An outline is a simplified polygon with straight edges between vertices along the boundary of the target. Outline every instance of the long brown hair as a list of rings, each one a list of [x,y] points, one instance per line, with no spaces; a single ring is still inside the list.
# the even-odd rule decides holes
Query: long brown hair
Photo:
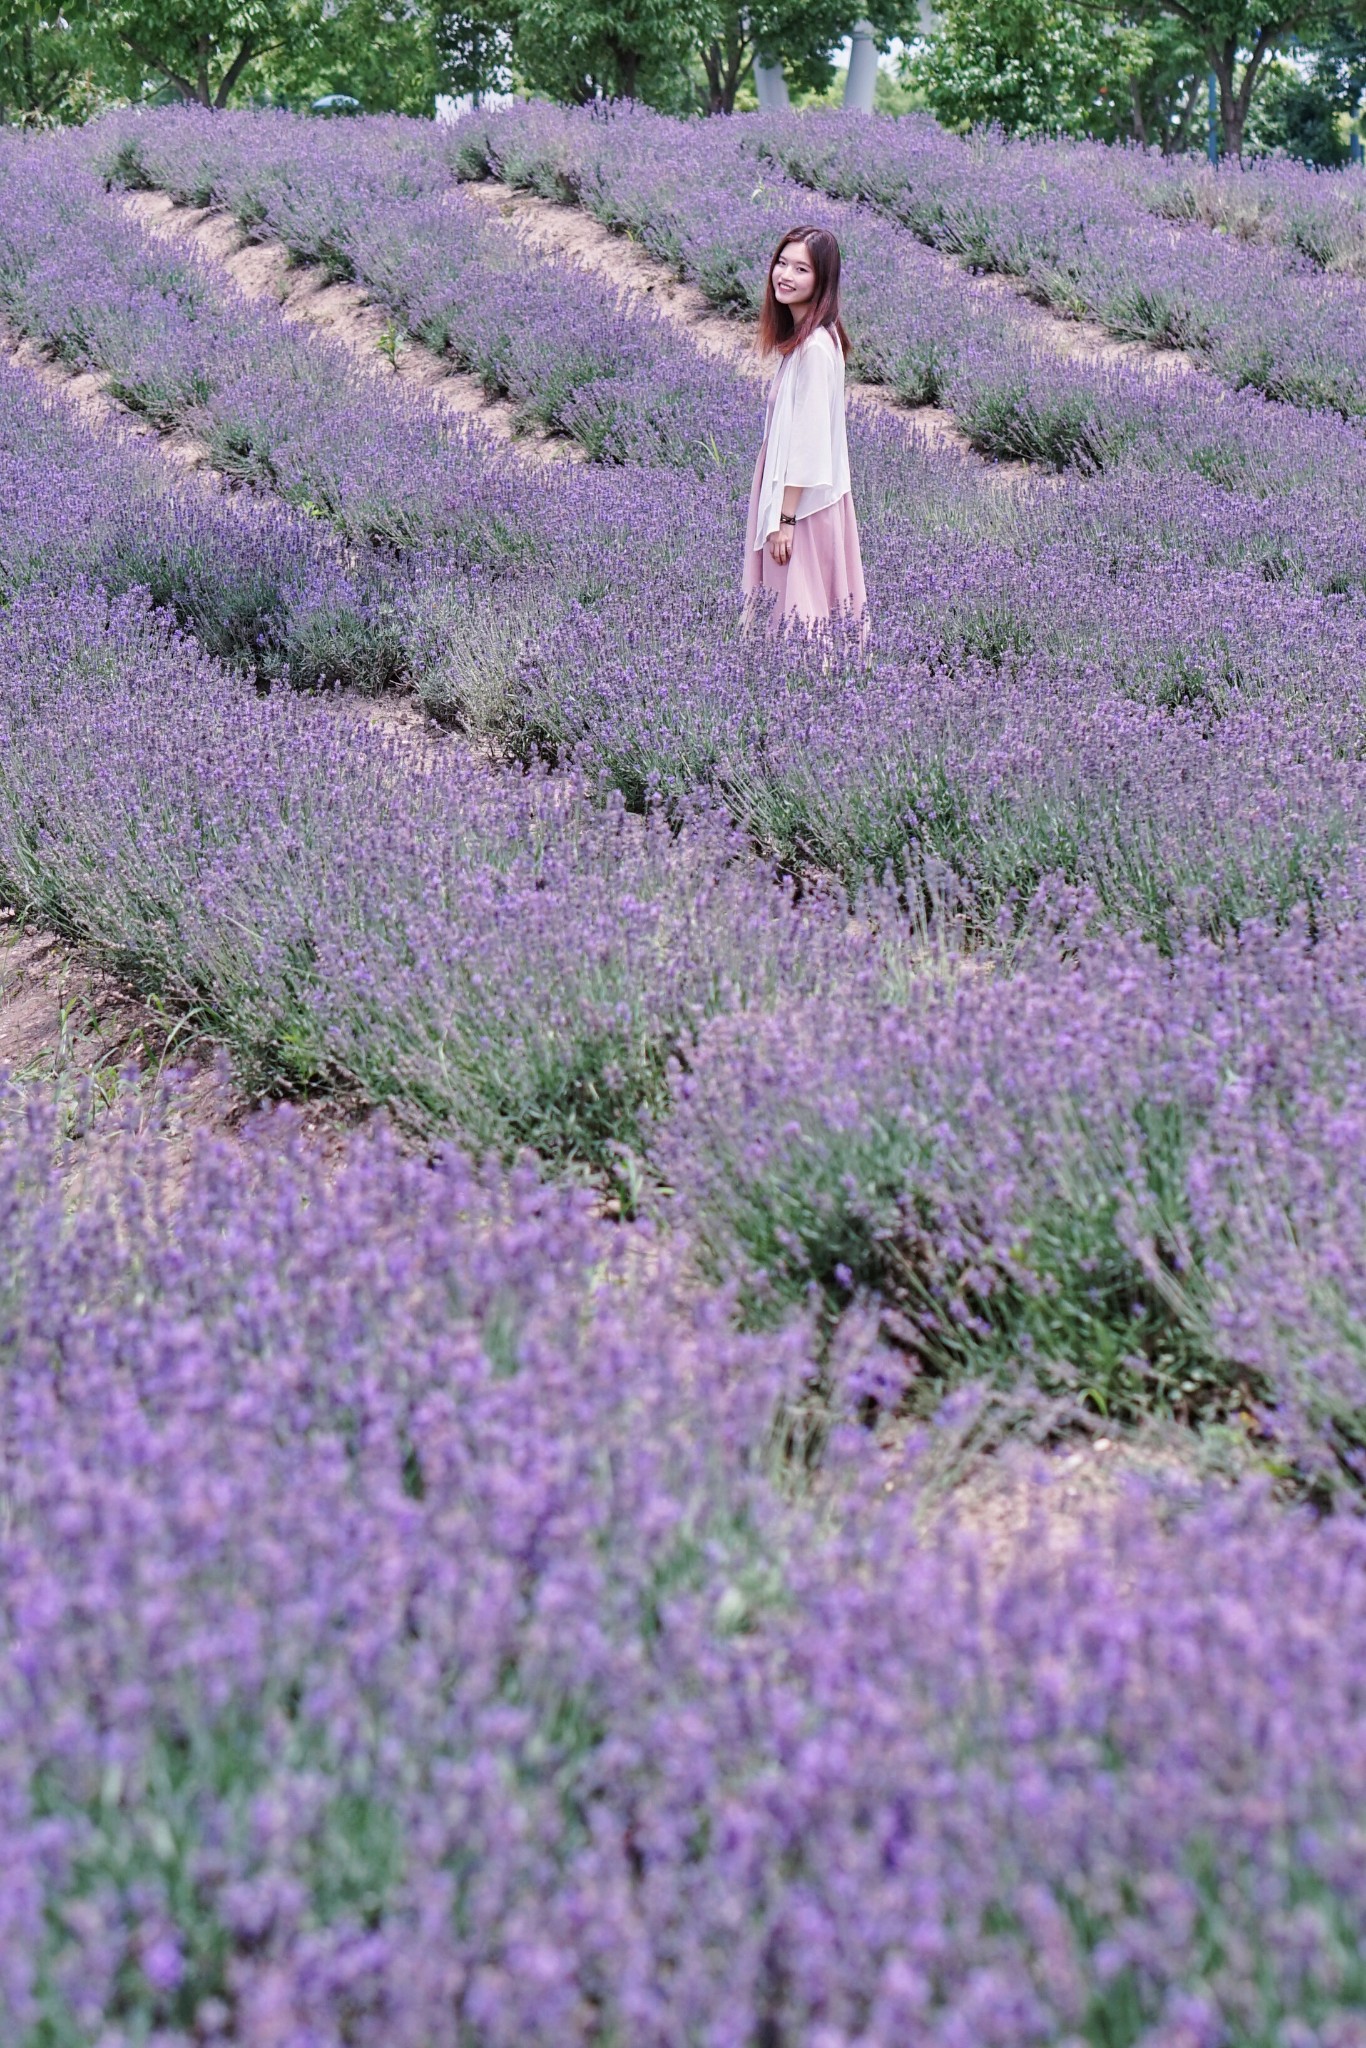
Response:
[[[770,261],[759,323],[759,345],[762,353],[788,355],[820,327],[831,329],[847,359],[851,347],[839,313],[840,251],[836,237],[829,230],[816,226],[798,226],[783,235]],[[772,274],[782,253],[791,243],[805,243],[815,275],[815,289],[798,325],[790,309],[777,300]]]

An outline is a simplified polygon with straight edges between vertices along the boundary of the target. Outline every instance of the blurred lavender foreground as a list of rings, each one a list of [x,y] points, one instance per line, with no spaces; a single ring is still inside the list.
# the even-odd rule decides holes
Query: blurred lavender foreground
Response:
[[[993,1569],[970,1533],[917,1537],[915,1469],[842,1432],[822,1514],[783,1502],[764,1476],[773,1403],[809,1369],[795,1337],[737,1338],[716,1303],[675,1304],[666,1269],[641,1292],[625,1231],[607,1246],[579,1198],[358,1142],[330,1183],[275,1128],[243,1146],[206,1145],[173,1203],[151,1137],[130,1146],[98,1205],[67,1210],[42,1113],[0,1102],[0,1207],[5,1223],[0,1769],[8,1864],[0,1906],[0,2028],[7,2043],[280,2043],[375,2048],[794,2043],[855,2044],[1351,2044],[1361,2039],[1366,1913],[1366,1535],[1353,1518],[1318,1526],[1255,1496],[1163,1515],[1137,1501],[1058,1554],[1036,1529]]]

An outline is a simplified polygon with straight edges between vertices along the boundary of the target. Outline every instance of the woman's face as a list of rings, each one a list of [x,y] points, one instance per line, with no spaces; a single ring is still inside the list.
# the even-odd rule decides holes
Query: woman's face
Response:
[[[776,258],[772,274],[773,289],[778,302],[795,312],[810,302],[816,290],[816,273],[807,245],[802,240],[787,243]]]

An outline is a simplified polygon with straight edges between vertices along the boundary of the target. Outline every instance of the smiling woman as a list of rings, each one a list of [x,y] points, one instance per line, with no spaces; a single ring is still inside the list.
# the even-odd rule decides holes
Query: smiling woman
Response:
[[[798,227],[783,236],[770,265],[759,325],[760,351],[780,357],[768,398],[764,439],[756,466],[750,501],[743,586],[747,595],[771,594],[775,618],[812,624],[840,616],[862,619],[866,602],[857,528],[851,496],[844,409],[845,360],[850,346],[839,313],[840,251],[835,235],[821,227]]]

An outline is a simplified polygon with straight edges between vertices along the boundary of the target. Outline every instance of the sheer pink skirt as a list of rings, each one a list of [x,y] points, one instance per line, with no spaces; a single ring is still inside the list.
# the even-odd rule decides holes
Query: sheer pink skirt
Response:
[[[797,519],[789,562],[780,566],[773,561],[762,536],[755,534],[764,453],[761,449],[750,498],[742,590],[747,597],[762,591],[773,593],[775,618],[814,624],[840,614],[862,620],[866,609],[866,596],[853,498],[847,493],[834,504]]]

